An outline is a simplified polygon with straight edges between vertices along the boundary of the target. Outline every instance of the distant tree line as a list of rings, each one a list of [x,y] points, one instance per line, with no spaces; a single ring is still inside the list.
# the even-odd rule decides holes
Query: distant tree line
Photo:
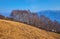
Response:
[[[44,15],[37,16],[39,15],[36,13],[30,12],[30,10],[13,10],[10,16],[12,17],[8,18],[10,17],[6,17],[4,18],[2,15],[2,19],[3,18],[9,20],[20,22],[27,23],[25,24],[33,25],[38,28],[43,29],[49,31],[60,33],[60,23],[59,22],[55,20],[54,21],[50,20],[47,16],[46,18]],[[1,15],[0,17],[1,18]]]
[[[13,18],[7,17],[0,14],[0,19],[9,20],[13,21]]]
[[[0,19],[5,19],[5,16],[1,15],[0,14]]]

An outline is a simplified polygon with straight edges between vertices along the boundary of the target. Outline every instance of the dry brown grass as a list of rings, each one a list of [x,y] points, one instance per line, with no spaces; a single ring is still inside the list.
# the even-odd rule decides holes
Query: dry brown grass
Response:
[[[39,29],[26,24],[15,22],[4,20],[0,20],[0,39],[60,39],[60,34],[57,34],[52,32],[48,32],[44,30]]]

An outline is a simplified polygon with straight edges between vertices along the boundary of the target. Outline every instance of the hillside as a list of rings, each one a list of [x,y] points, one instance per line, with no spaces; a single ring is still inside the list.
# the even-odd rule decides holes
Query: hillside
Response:
[[[60,34],[55,34],[57,33],[50,32],[36,28],[26,24],[16,22],[4,20],[0,20],[0,39],[60,39]]]

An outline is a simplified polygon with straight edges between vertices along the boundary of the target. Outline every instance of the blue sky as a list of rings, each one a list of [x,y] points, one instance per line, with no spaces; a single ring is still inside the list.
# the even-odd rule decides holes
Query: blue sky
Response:
[[[33,12],[38,12],[42,10],[60,10],[60,0],[0,0],[0,14],[2,14],[8,16],[11,12],[13,10],[17,10],[15,9],[19,10],[17,9],[22,10],[20,9],[24,10],[28,10],[29,9]],[[59,16],[55,15],[53,15],[57,17]],[[52,13],[51,12],[51,14],[52,14]],[[57,12],[57,14],[58,14],[58,13]],[[47,13],[47,15],[48,15],[48,14]],[[60,18],[59,19],[60,21]]]
[[[0,10],[7,12],[5,11],[10,11],[14,9],[31,9],[29,10],[34,11],[47,10],[59,10],[60,8],[60,0],[0,0]]]

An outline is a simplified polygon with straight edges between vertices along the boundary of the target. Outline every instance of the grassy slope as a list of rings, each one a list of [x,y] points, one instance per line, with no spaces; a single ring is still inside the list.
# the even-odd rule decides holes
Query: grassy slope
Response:
[[[54,32],[49,32],[36,28],[26,24],[15,22],[3,20],[0,20],[0,39],[60,39],[60,34],[52,33]]]

